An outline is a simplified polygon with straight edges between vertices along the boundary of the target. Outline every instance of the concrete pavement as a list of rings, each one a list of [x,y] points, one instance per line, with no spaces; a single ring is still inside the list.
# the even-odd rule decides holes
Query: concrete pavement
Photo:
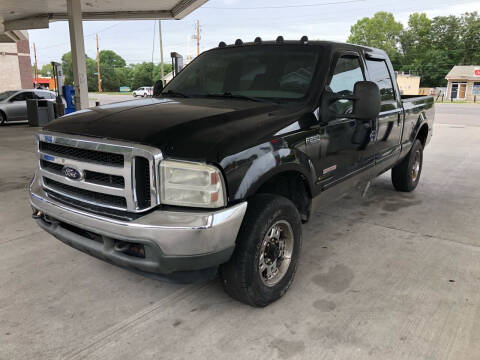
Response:
[[[311,222],[304,226],[304,246],[298,272],[293,286],[281,300],[263,309],[255,309],[234,301],[224,294],[218,280],[203,284],[184,285],[170,284],[149,279],[92,258],[65,245],[39,229],[31,219],[26,188],[35,162],[33,136],[35,130],[22,125],[0,127],[0,346],[0,359],[259,359],[475,359],[480,358],[480,211],[480,126],[480,106],[441,105],[436,108],[439,121],[435,126],[432,142],[427,148],[421,182],[414,193],[404,194],[393,191],[388,173],[375,180],[366,197],[362,199],[355,193],[316,213]]]

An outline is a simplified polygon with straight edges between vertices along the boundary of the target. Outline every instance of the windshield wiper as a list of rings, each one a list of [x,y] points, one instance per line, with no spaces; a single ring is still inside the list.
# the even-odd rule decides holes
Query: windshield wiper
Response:
[[[175,96],[180,97],[187,98],[190,96],[185,94],[171,90],[169,90],[165,92],[161,92],[161,95],[166,96],[164,95],[171,96]]]
[[[222,94],[207,94],[204,96],[209,97],[219,97],[224,98],[241,99],[259,102],[266,102],[266,100],[259,98],[247,96],[245,95],[233,94],[230,92],[226,92]]]

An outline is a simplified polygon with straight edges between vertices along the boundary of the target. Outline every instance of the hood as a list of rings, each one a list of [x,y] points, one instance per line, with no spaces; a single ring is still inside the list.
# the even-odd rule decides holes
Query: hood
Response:
[[[272,136],[279,130],[288,125],[288,121],[285,117],[295,111],[292,106],[233,99],[179,98],[148,98],[105,105],[83,110],[62,117],[45,126],[45,130],[71,134],[127,141],[151,146],[161,149],[164,155],[187,159],[217,161],[225,156],[255,145]],[[279,121],[282,117],[286,121]]]

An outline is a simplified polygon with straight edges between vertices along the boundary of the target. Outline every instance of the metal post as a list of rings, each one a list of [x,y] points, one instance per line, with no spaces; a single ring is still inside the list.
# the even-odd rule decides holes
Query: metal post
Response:
[[[36,46],[34,41],[33,45],[34,53],[34,57],[35,77],[34,88],[37,88],[38,83],[38,65],[36,51]]]
[[[159,26],[159,32],[160,50],[160,71],[162,84],[165,85],[164,78],[164,68],[163,64],[164,60],[163,53],[163,46],[162,35],[161,20],[158,20]]]
[[[100,60],[99,42],[98,37],[98,32],[96,35],[97,57],[97,82],[98,92],[100,93],[102,92],[101,79]]]
[[[72,62],[74,79],[75,97],[75,104],[76,110],[87,108],[89,106],[88,99],[88,92],[87,79],[86,64],[83,29],[82,21],[81,0],[67,0],[67,11],[68,15],[70,39],[72,56]]]
[[[197,53],[197,57],[200,53],[200,25],[199,20],[197,20],[196,25],[196,39]]]

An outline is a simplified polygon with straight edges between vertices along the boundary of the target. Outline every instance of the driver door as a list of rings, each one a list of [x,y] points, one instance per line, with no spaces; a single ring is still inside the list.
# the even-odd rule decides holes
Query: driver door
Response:
[[[320,176],[320,183],[324,190],[353,176],[374,165],[374,154],[372,137],[375,124],[375,118],[368,121],[342,117],[342,114],[351,114],[353,109],[353,101],[341,99],[330,103],[322,102],[324,107],[328,106],[328,111],[323,110],[323,114],[328,114],[322,123],[326,124],[320,127],[320,133],[322,141],[319,168],[317,172]],[[337,55],[334,59],[331,67],[332,71],[328,79],[324,95],[353,95],[354,86],[356,82],[365,80],[365,74],[364,65],[359,54],[349,51]]]
[[[32,98],[33,94],[34,93],[25,91],[15,95],[15,96],[11,98],[8,105],[6,109],[7,118],[10,120],[27,120],[27,109],[26,100]]]

